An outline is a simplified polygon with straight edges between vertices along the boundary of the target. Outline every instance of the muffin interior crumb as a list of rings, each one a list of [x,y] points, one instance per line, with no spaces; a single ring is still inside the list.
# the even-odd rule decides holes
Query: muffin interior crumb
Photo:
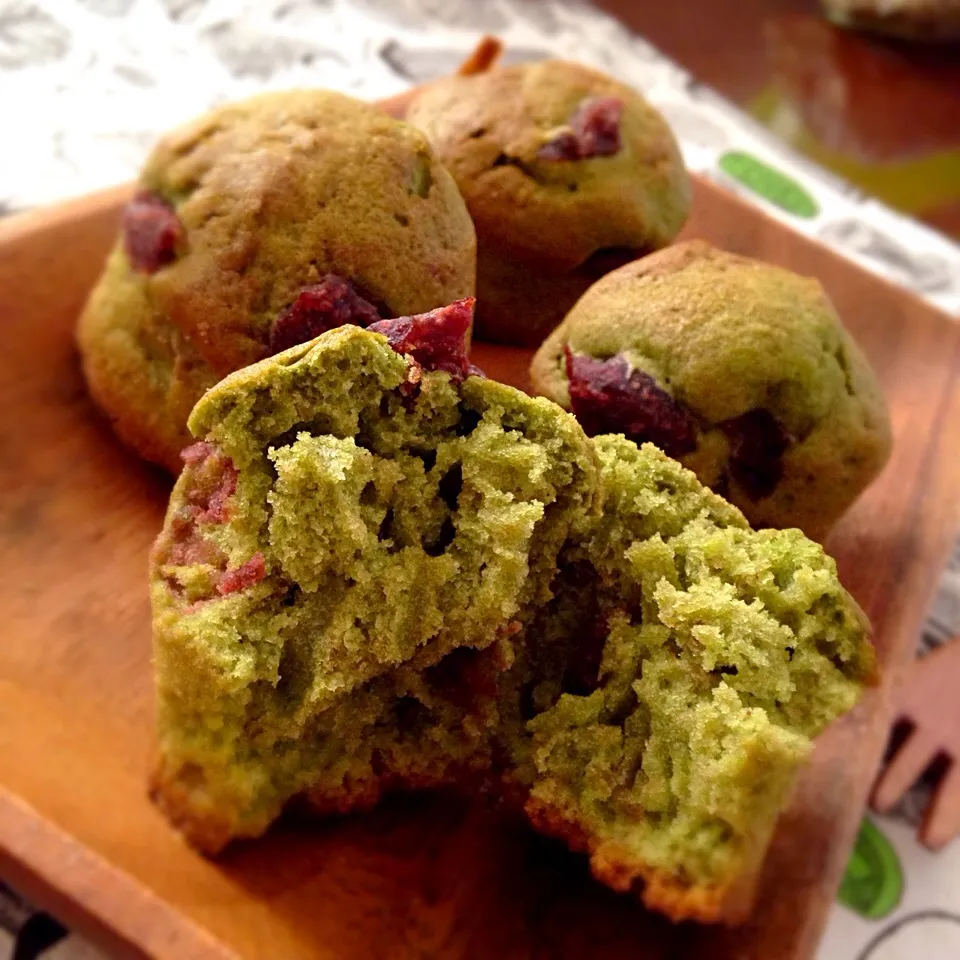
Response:
[[[595,874],[618,890],[642,885],[645,901],[677,917],[728,917],[730,889],[755,870],[812,737],[853,704],[873,668],[863,615],[840,585],[831,559],[797,531],[751,531],[740,512],[655,448],[612,435],[588,439],[573,418],[553,405],[489,380],[423,368],[414,395],[404,389],[415,360],[402,323],[397,337],[346,326],[231,376],[198,404],[189,425],[204,440],[190,448],[153,561],[153,600],[162,761],[158,778],[158,801],[200,847],[214,851],[233,837],[258,835],[297,796],[321,810],[363,809],[391,788],[484,782],[524,809],[534,825],[589,853]]]

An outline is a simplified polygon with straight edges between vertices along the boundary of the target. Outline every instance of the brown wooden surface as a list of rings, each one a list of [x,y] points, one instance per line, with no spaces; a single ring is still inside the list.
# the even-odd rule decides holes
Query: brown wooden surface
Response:
[[[785,960],[810,956],[843,867],[887,730],[889,687],[874,690],[855,714],[827,733],[777,833],[754,922],[738,933],[673,926],[590,881],[581,859],[486,810],[435,797],[397,798],[371,815],[313,825],[288,825],[212,864],[189,851],[147,801],[144,788],[152,747],[150,643],[145,571],[147,546],[159,528],[169,481],[120,448],[85,396],[72,343],[73,322],[112,237],[122,190],[0,224],[0,399],[0,614],[0,875],[119,955],[173,958],[513,958],[748,958]],[[831,543],[846,582],[872,617],[887,678],[910,652],[954,527],[960,480],[960,325],[783,228],[710,185],[699,183],[690,234],[820,276],[879,372],[892,405],[896,441],[892,464],[836,531]],[[475,358],[490,374],[523,385],[527,354],[477,345]]]

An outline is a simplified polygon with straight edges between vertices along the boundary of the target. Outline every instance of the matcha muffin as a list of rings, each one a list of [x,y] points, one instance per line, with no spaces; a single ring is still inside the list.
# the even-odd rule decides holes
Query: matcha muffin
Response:
[[[890,454],[891,432],[885,401],[871,368],[841,323],[819,283],[774,266],[718,250],[701,241],[691,241],[625,266],[593,285],[536,353],[530,371],[534,389],[575,413],[588,434],[621,433],[638,442],[651,441],[697,473],[699,479],[739,507],[755,527],[795,527],[820,540],[880,470]]]
[[[194,845],[213,853],[234,837],[258,836],[294,798],[327,812],[370,807],[385,790],[450,784],[493,792],[526,813],[533,825],[588,853],[597,878],[678,919],[737,922],[746,914],[759,862],[813,736],[853,704],[874,663],[861,612],[839,584],[832,561],[797,531],[752,531],[741,514],[658,449],[616,437],[587,438],[575,419],[550,402],[470,374],[465,348],[470,304],[464,301],[426,315],[338,329],[230,376],[205,395],[189,419],[198,441],[189,447],[151,563],[160,756],[154,799]]]
[[[428,85],[409,103],[407,119],[425,131],[438,155],[452,173],[466,201],[477,230],[477,336],[498,342],[537,345],[590,284],[612,268],[671,242],[685,220],[690,205],[690,184],[675,140],[664,119],[635,91],[603,74],[572,62],[548,61],[494,69],[469,76],[452,76]]]
[[[156,783],[158,801],[195,844],[212,852],[232,837],[260,834],[294,795],[303,794],[324,810],[368,805],[389,784],[423,785],[442,781],[452,769],[486,768],[495,709],[482,678],[509,660],[508,638],[548,596],[558,552],[574,523],[597,508],[596,456],[576,421],[553,404],[469,373],[464,342],[472,306],[461,302],[425,318],[401,319],[375,324],[386,336],[346,326],[231,375],[204,396],[188,422],[199,442],[190,446],[151,562],[161,760]]]
[[[674,918],[737,923],[748,915],[761,864],[780,810],[789,798],[797,770],[810,754],[812,738],[853,705],[874,671],[873,649],[865,641],[867,620],[839,583],[833,561],[798,531],[751,531],[740,511],[701,485],[694,475],[650,444],[639,447],[620,436],[597,437],[603,514],[586,516],[562,552],[553,599],[515,639],[514,666],[502,675],[501,731],[511,763],[506,782],[525,791],[525,810],[535,826],[588,853],[595,876],[618,891],[637,890],[646,905]]]
[[[420,132],[359,101],[331,92],[303,90],[262,95],[217,109],[161,140],[144,167],[135,196],[124,211],[120,237],[79,322],[78,336],[85,374],[94,399],[112,421],[119,436],[140,454],[176,472],[179,452],[189,441],[186,417],[203,392],[230,372],[345,322],[364,326],[380,318],[418,313],[474,293],[475,232],[457,187]]]

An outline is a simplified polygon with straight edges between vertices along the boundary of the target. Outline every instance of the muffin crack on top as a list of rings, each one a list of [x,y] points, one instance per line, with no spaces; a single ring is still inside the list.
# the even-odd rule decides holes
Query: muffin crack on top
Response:
[[[292,802],[329,812],[369,808],[387,790],[445,785],[497,794],[542,830],[587,853],[598,879],[674,916],[735,922],[744,917],[769,835],[814,735],[853,704],[874,669],[864,616],[840,585],[831,559],[797,530],[753,532],[739,511],[650,444],[639,447],[620,435],[588,438],[574,418],[555,405],[472,373],[466,357],[467,301],[423,316],[341,327],[229,376],[205,395],[189,419],[198,442],[189,447],[151,563],[160,750],[153,797],[193,844],[213,854],[234,838],[259,836]]]

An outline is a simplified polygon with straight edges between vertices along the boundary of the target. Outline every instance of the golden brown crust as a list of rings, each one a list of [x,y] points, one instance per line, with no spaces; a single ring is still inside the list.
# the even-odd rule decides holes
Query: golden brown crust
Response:
[[[539,830],[566,842],[571,849],[588,854],[592,873],[601,882],[620,892],[634,891],[647,907],[661,912],[675,921],[692,920],[707,923],[722,923],[733,926],[746,921],[752,907],[761,861],[759,857],[753,870],[740,871],[725,882],[709,886],[692,884],[674,875],[650,866],[637,858],[619,844],[599,841],[587,833],[581,825],[568,819],[558,810],[531,796],[524,807],[532,824]]]
[[[590,261],[598,252],[613,250],[632,258],[669,242],[681,228],[690,204],[690,184],[675,141],[665,121],[638,93],[609,76],[576,63],[550,60],[532,64],[497,68],[469,76],[455,75],[425,86],[414,96],[407,113],[410,122],[422,128],[455,178],[476,225],[478,238],[478,336],[498,342],[536,344],[597,275]],[[578,107],[590,98],[611,98],[622,103],[618,149],[608,154],[556,161],[543,155],[544,145],[566,128]]]
[[[549,265],[564,270],[576,268],[597,250],[612,247],[654,249],[670,241],[681,227],[689,207],[690,185],[675,139],[663,118],[633,89],[600,72],[570,61],[550,60],[501,68],[466,77],[455,75],[422,88],[409,107],[408,121],[424,130],[441,160],[452,172],[483,240],[521,258],[531,266]],[[552,133],[568,124],[570,115],[586,97],[614,97],[624,104],[621,124],[622,147],[614,154],[575,162],[543,160],[539,152]]]
[[[177,474],[181,466],[179,452],[192,441],[185,422],[197,398],[219,379],[180,332],[151,306],[146,277],[129,270],[123,250],[118,243],[110,256],[103,280],[93,291],[78,322],[77,339],[87,386],[97,406],[107,415],[117,436],[141,456]]]
[[[358,780],[347,778],[338,790],[308,788],[291,799],[286,809],[293,814],[311,819],[366,812],[375,808],[385,795],[399,791],[414,791],[450,787],[459,789],[483,779],[488,764],[479,762],[472,766],[453,766],[443,777],[424,775],[402,777],[371,777]],[[155,769],[149,780],[148,794],[151,801],[193,848],[207,856],[216,856],[235,840],[256,835],[250,832],[239,833],[236,825],[215,812],[212,805],[203,803],[192,782],[189,770],[169,771],[162,762]]]
[[[193,789],[181,776],[175,775],[161,762],[150,777],[148,793],[150,800],[192,847],[205,855],[214,856],[222,851],[236,835],[233,825],[216,814],[211,807],[208,813],[201,813]]]
[[[616,843],[599,841],[557,809],[529,796],[524,803],[513,804],[524,809],[532,825],[543,833],[564,841],[572,851],[586,853],[595,879],[620,892],[634,892],[648,908],[659,911],[675,921],[691,920],[735,926],[746,920],[752,908],[762,857],[757,855],[753,870],[739,871],[724,882],[709,886],[692,884],[675,875],[649,866]],[[237,837],[235,827],[211,811],[205,815],[189,780],[182,772],[174,776],[160,766],[150,780],[150,799],[192,846],[205,855],[215,856]],[[290,808],[311,818],[368,811],[374,808],[386,793],[402,789],[429,789],[452,784],[460,786],[477,776],[476,771],[456,770],[445,779],[425,778],[391,782],[373,779],[345,783],[340,791],[307,790],[290,802]],[[765,847],[765,841],[755,846],[759,855]],[[511,794],[507,790],[502,799],[509,804]]]
[[[373,106],[325,91],[297,91],[259,96],[220,109],[160,141],[141,174],[143,186],[173,200],[188,241],[186,253],[150,277],[151,292],[159,309],[196,345],[203,358],[221,375],[265,357],[270,325],[302,288],[333,272],[350,280],[393,317],[418,313],[473,293],[475,243],[472,223],[454,184],[418,131],[389,119]]]
[[[758,266],[758,261],[722,250],[705,240],[693,239],[674,244],[625,263],[607,276],[606,285],[616,282],[623,285],[645,278],[664,278],[680,272],[692,264],[710,262],[724,269],[736,266]],[[557,379],[564,346],[568,343],[567,325],[556,328],[533,357],[530,368],[531,385],[535,394],[546,396],[566,407],[568,399],[564,386]],[[600,281],[599,275],[593,282]]]

